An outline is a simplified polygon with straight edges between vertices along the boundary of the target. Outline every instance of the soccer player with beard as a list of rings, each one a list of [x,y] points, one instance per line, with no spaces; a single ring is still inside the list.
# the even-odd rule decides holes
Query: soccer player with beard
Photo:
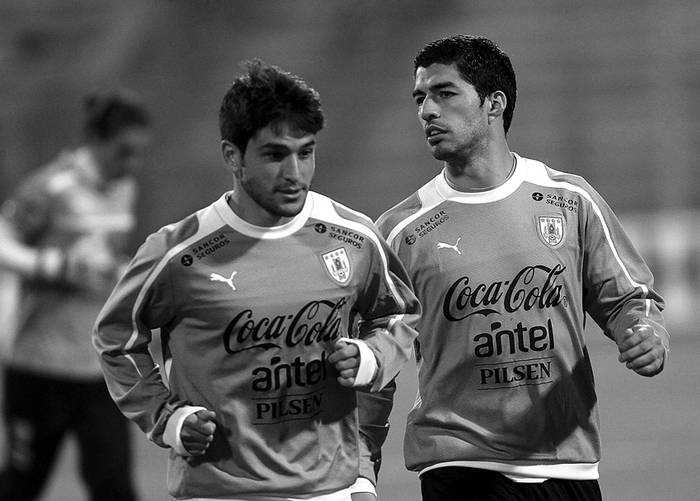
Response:
[[[175,499],[220,500],[293,500],[340,501],[376,499],[368,453],[377,443],[365,443],[358,422],[357,391],[378,392],[391,382],[409,356],[416,333],[407,322],[418,317],[420,306],[407,284],[406,273],[369,218],[309,189],[315,169],[316,140],[325,122],[317,93],[299,78],[261,61],[253,61],[225,94],[219,113],[223,158],[233,175],[233,188],[209,206],[147,237],[97,318],[94,340],[112,396],[126,416],[131,417],[158,446],[169,447],[168,490]],[[160,372],[148,350],[152,329],[160,329],[165,367]]]
[[[653,288],[653,277],[603,198],[582,177],[560,172],[510,151],[506,139],[516,100],[515,75],[508,56],[488,39],[461,35],[431,42],[415,57],[413,95],[432,156],[444,163],[444,169],[432,180],[379,218],[378,226],[405,265],[424,312],[417,326],[416,358],[419,362],[419,395],[406,423],[405,450],[406,467],[420,473],[423,501],[468,500],[596,500],[601,496],[597,480],[600,446],[597,400],[584,333],[585,317],[587,313],[617,345],[621,362],[642,376],[652,376],[662,371],[670,342],[661,313],[665,303]]]

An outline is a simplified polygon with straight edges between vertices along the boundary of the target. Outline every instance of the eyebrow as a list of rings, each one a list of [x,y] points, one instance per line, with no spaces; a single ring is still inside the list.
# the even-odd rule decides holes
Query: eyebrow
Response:
[[[286,150],[291,150],[291,148],[286,144],[270,141],[268,142],[263,144],[258,147],[259,150],[267,149]],[[307,147],[316,145],[316,139],[310,139],[304,143],[300,145],[299,149],[307,148]]]
[[[449,81],[447,82],[442,82],[432,85],[427,89],[430,91],[438,91],[450,87],[455,87],[455,83]],[[414,97],[425,94],[425,92],[417,89],[413,91],[412,96]]]

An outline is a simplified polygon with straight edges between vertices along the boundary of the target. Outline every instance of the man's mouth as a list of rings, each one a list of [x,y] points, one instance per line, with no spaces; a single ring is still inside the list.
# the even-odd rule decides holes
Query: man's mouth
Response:
[[[305,191],[303,187],[285,187],[283,188],[278,188],[277,191],[283,195],[290,196],[296,196],[304,192]]]
[[[431,127],[426,128],[425,133],[428,143],[432,145],[442,140],[443,137],[446,132],[444,129],[434,126],[429,126]]]

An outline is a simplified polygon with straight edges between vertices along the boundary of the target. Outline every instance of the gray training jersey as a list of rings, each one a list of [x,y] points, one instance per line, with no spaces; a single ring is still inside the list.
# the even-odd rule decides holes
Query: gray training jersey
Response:
[[[609,206],[581,177],[552,170],[544,164],[517,156],[516,170],[504,184],[488,191],[467,193],[455,191],[447,183],[443,172],[380,218],[378,226],[407,269],[423,310],[416,347],[419,366],[419,396],[408,418],[404,453],[409,470],[423,471],[442,466],[468,466],[499,471],[518,477],[597,479],[600,444],[597,402],[584,333],[585,315],[589,314],[611,339],[639,321],[653,323],[663,335],[662,298],[652,289],[652,274],[630,242]]]
[[[416,333],[407,323],[420,313],[420,306],[406,283],[405,271],[369,218],[311,191],[301,213],[285,224],[272,228],[257,227],[239,218],[227,204],[227,194],[200,211],[151,235],[138,251],[97,319],[95,339],[110,392],[122,411],[142,428],[154,442],[164,447],[163,430],[172,412],[183,405],[203,406],[216,412],[217,432],[205,456],[188,458],[170,452],[168,490],[178,500],[196,497],[229,499],[238,497],[307,495],[334,492],[352,485],[360,474],[360,443],[356,390],[339,385],[337,372],[328,359],[338,338],[359,336],[374,353],[379,369],[370,390],[377,391],[391,381],[409,356]],[[160,329],[166,368],[161,375],[147,349],[155,328]]]

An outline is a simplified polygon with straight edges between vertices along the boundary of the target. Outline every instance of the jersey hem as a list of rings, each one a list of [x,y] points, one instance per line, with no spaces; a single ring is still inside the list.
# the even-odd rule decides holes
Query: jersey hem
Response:
[[[213,498],[206,497],[186,498],[173,498],[185,501],[345,501],[354,493],[370,493],[376,495],[376,490],[371,481],[363,477],[358,477],[356,481],[349,487],[325,494],[303,496],[305,495],[281,496],[253,495],[236,495],[235,497]]]
[[[573,463],[522,465],[485,461],[449,461],[434,464],[419,471],[419,477],[430,470],[446,467],[463,467],[495,471],[499,472],[517,482],[533,482],[543,481],[554,478],[573,480],[597,480],[599,476],[598,468],[599,462],[591,463]]]

